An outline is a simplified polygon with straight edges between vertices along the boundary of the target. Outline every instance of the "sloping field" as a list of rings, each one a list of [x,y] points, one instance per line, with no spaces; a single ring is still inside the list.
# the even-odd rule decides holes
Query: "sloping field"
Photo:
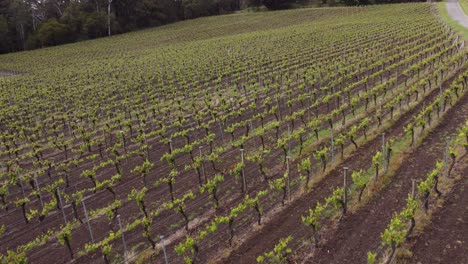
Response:
[[[276,12],[248,13],[198,19],[104,39],[0,56],[0,263],[122,263],[126,261],[164,263],[165,254],[170,263],[284,263],[364,263],[368,252],[377,252],[377,259],[384,260],[393,255],[413,216],[407,213],[395,236],[380,237],[396,213],[406,208],[414,179],[416,204],[419,209],[437,193],[437,178],[448,170],[450,158],[430,178],[437,161],[456,153],[453,163],[465,152],[468,110],[466,91],[468,73],[467,54],[461,47],[461,40],[439,18],[432,4],[403,4],[349,8],[302,9]],[[448,149],[446,136],[453,138]]]

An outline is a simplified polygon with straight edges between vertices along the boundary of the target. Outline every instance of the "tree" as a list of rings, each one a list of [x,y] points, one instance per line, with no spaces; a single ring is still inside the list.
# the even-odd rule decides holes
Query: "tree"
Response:
[[[246,3],[247,6],[249,7],[253,7],[257,8],[262,5],[262,0],[247,0]]]
[[[60,22],[67,25],[74,36],[74,39],[87,39],[87,35],[83,29],[86,18],[88,13],[85,12],[84,5],[77,2],[71,2],[64,11],[62,16],[60,18]]]
[[[183,0],[182,4],[183,10],[183,15],[185,19],[197,18],[197,17],[209,15],[209,14],[213,13],[215,5],[214,4],[214,0]]]
[[[263,4],[269,9],[274,10],[285,9],[289,7],[290,2],[293,2],[289,0],[263,0]]]
[[[56,18],[52,18],[43,23],[38,29],[37,36],[42,46],[49,46],[61,44],[68,42],[70,39],[69,35],[71,33],[67,25],[62,24],[58,22]]]
[[[8,50],[2,51],[1,49],[0,52],[17,51],[26,49],[26,42],[29,35],[32,30],[31,9],[25,1],[19,0],[12,0],[8,1],[4,1],[0,2],[0,13],[3,17],[3,19],[0,18],[0,27],[4,27],[0,29],[0,35],[3,33],[7,35],[6,41],[2,38],[1,42],[5,42],[0,45],[1,46],[6,45]],[[6,27],[5,29],[5,19],[6,21]]]
[[[93,12],[93,13],[86,15],[86,19],[84,21],[83,28],[83,32],[90,38],[96,38],[105,36],[107,31],[106,20],[107,15],[105,13],[101,12]]]
[[[0,39],[2,39],[2,41],[0,43],[0,53],[8,52],[11,46],[11,42],[9,39],[9,30],[7,18],[3,15],[0,15]]]
[[[375,179],[376,181],[379,175],[379,169],[382,165],[382,153],[379,151],[378,150],[374,156],[373,155],[372,161],[375,168]]]

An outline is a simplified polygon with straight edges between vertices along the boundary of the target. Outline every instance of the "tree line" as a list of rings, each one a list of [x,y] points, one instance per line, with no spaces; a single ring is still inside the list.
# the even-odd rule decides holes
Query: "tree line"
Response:
[[[97,38],[127,32],[143,28],[158,26],[178,21],[200,17],[230,13],[247,8],[258,8],[262,6],[273,10],[289,8],[292,4],[299,5],[314,2],[331,5],[337,4],[353,5],[392,2],[396,0],[335,0],[267,0],[0,0],[0,53],[5,53],[26,50]]]

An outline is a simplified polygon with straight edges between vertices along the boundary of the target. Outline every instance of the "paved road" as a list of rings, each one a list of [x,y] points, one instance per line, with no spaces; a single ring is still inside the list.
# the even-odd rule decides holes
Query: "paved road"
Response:
[[[447,10],[449,14],[453,19],[466,28],[468,28],[468,17],[463,11],[457,0],[447,0],[446,3]],[[462,0],[464,1],[466,0]]]

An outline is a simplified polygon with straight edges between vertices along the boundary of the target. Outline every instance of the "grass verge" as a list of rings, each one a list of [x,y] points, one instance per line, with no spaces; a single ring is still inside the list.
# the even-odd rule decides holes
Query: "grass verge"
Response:
[[[459,0],[459,3],[463,11],[467,16],[468,14],[468,0]]]
[[[440,2],[436,3],[437,9],[440,16],[442,20],[446,22],[448,26],[449,26],[465,40],[468,40],[468,29],[464,27],[454,20],[452,19],[448,13],[445,1],[444,2]],[[463,6],[468,10],[468,2],[465,1],[467,0],[463,0],[466,2],[462,5],[461,3],[463,9],[465,10]],[[465,13],[468,12],[468,11],[465,11]]]

